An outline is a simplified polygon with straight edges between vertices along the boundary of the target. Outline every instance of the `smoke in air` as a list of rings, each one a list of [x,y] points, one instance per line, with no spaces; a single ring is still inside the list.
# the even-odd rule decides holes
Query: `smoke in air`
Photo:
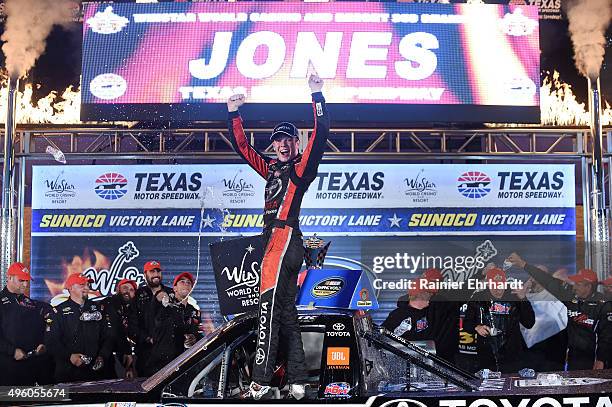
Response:
[[[584,76],[595,80],[599,75],[605,52],[605,46],[606,42],[605,35],[606,30],[612,18],[612,0],[574,0],[566,2],[566,11],[569,22],[569,29],[574,49],[574,57],[577,69]]]
[[[34,65],[38,57],[44,52],[46,45],[46,40],[54,25],[64,25],[72,20],[74,5],[79,4],[72,0],[5,0],[5,7],[6,19],[4,32],[0,38],[5,42],[2,48],[6,61],[6,67],[10,78],[23,77]]]

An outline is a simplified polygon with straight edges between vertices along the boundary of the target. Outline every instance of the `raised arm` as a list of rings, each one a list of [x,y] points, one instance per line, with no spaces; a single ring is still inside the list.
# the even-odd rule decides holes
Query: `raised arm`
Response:
[[[230,140],[234,149],[258,174],[264,178],[267,176],[267,166],[270,159],[259,152],[250,144],[245,134],[242,124],[242,120],[238,109],[245,101],[245,96],[241,94],[230,96],[227,103],[228,109],[228,127],[230,135]]]
[[[303,153],[301,162],[295,166],[297,176],[309,183],[316,177],[318,166],[321,160],[329,134],[330,120],[322,92],[323,80],[314,74],[309,77],[309,84],[312,95],[312,104],[315,122],[314,128],[307,145]]]
[[[506,259],[515,266],[526,271],[531,276],[549,292],[554,296],[561,301],[569,301],[573,296],[573,292],[571,288],[567,286],[564,282],[558,279],[538,268],[529,264],[516,253],[513,253]]]

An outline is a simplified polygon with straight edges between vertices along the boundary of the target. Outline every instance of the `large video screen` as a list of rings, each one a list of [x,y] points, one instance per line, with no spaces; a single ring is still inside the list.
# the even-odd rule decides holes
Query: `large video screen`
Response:
[[[245,118],[262,121],[305,119],[310,98],[306,78],[315,70],[325,81],[324,91],[334,121],[364,123],[405,122],[539,122],[539,49],[538,10],[536,6],[349,2],[329,3],[242,2],[226,3],[86,4],[84,10],[82,90],[82,119],[87,120],[224,120],[226,116],[225,100],[234,93],[246,94]]]

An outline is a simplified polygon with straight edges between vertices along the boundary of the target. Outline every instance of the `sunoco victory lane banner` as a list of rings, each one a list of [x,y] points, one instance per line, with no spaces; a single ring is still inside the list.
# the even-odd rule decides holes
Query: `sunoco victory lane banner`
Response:
[[[478,256],[500,265],[511,251],[529,252],[532,263],[573,269],[575,261],[575,234],[574,167],[570,165],[466,165],[322,164],[304,199],[300,220],[305,236],[317,234],[332,242],[324,267],[368,270],[381,307],[373,315],[381,321],[406,291],[406,279],[426,266],[413,263],[410,269],[387,266],[372,257],[400,254],[421,255],[452,256],[453,263],[440,265],[457,271],[473,268],[465,259]],[[116,281],[125,277],[143,280],[142,267],[147,260],[156,259],[163,264],[167,284],[177,274],[184,271],[196,272],[199,254],[199,276],[194,295],[212,321],[219,321],[217,296],[208,245],[223,239],[260,233],[262,224],[264,180],[245,165],[171,165],[127,166],[34,166],[32,186],[32,292],[35,297],[47,299],[59,293],[66,273],[86,270],[95,281],[94,288],[104,295],[112,293]],[[226,273],[227,287],[249,283],[250,271],[262,261],[244,250],[244,263]]]
[[[500,120],[531,120],[530,114],[539,113],[539,50],[538,9],[534,6],[501,5],[360,3],[345,2],[320,4],[271,2],[207,3],[174,3],[154,4],[89,4],[84,7],[82,100],[84,117],[106,120],[146,118],[144,112],[155,112],[155,117],[179,120],[225,120],[224,102],[234,93],[246,93],[248,111],[252,104],[276,104],[281,110],[267,109],[267,118],[291,108],[285,104],[309,103],[309,94],[303,83],[312,66],[325,81],[325,96],[336,119],[356,121],[355,111],[362,105],[385,104],[403,105],[403,120],[493,121],[491,115],[497,114]],[[419,109],[423,117],[406,117],[406,105],[438,105],[437,109]],[[375,109],[367,119],[383,118],[384,109]],[[469,106],[504,106],[504,109],[475,110]],[[344,104],[351,108],[334,109],[334,104]]]
[[[410,234],[530,234],[548,232],[575,235],[574,190],[573,167],[568,165],[423,165],[363,164],[357,165],[323,164],[304,198],[300,223],[304,233],[333,234],[401,235]],[[176,233],[197,234],[200,229],[204,235],[255,233],[261,231],[264,181],[246,165],[207,165],[158,166],[88,166],[36,167],[34,173],[32,233],[49,235],[83,233],[129,234]]]

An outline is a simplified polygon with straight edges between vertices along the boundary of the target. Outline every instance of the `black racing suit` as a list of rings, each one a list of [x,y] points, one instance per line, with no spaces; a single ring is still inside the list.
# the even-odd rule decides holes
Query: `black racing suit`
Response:
[[[135,342],[135,338],[131,336],[131,332],[129,328],[130,314],[135,306],[135,301],[125,302],[120,294],[115,294],[106,298],[102,302],[105,308],[104,310],[112,326],[114,341],[113,348],[113,352],[121,365],[125,368],[129,368],[133,366],[124,366],[123,361],[125,355],[133,355]],[[112,354],[106,366],[107,377],[118,377],[115,368],[115,361]]]
[[[153,346],[150,342],[151,334],[154,324],[154,319],[153,310],[151,304],[155,299],[151,288],[145,285],[138,288],[135,294],[135,305],[129,315],[128,327],[130,333],[130,337],[135,338],[136,342],[136,368],[138,376],[144,376],[145,365],[150,358]],[[170,288],[161,284],[161,289],[169,295],[174,291]]]
[[[484,337],[479,336],[477,340],[477,348],[479,368],[487,368],[498,371],[507,372],[515,372],[524,366],[519,365],[524,361],[519,360],[519,356],[526,348],[520,329],[519,323],[528,329],[535,325],[535,314],[529,301],[520,299],[507,289],[499,300],[493,297],[489,290],[475,292],[469,303],[464,321],[464,329],[470,332],[475,332],[475,326],[484,325],[497,329],[497,334]]]
[[[19,361],[14,360],[15,349],[19,348],[26,353],[35,351],[39,345],[44,344],[44,336],[46,328],[46,320],[49,316],[50,305],[33,300],[26,296],[13,294],[5,287],[0,293],[0,386],[19,385],[24,386],[37,384],[47,384],[52,382],[52,376],[50,369],[53,364],[47,354],[33,355]]]
[[[304,251],[299,228],[299,214],[303,196],[311,182],[316,178],[317,169],[322,157],[329,132],[329,118],[322,92],[312,93],[315,126],[304,152],[288,162],[281,162],[263,155],[252,147],[247,139],[242,126],[242,122],[238,112],[230,112],[229,127],[234,148],[261,177],[266,178],[264,220],[264,235],[266,243],[261,270],[258,334],[253,377],[253,381],[261,385],[268,385],[275,367],[280,333],[287,342],[289,352],[287,358],[287,379],[289,383],[299,383],[305,380],[305,367],[303,346],[297,318],[295,299],[297,292],[297,277],[302,264]]]
[[[73,300],[69,299],[53,308],[49,332],[46,339],[51,352],[55,359],[55,378],[57,382],[86,381],[104,379],[105,369],[95,371],[91,368],[95,365],[96,359],[100,355],[106,362],[111,354],[114,339],[110,322],[104,310],[104,306],[98,302],[86,301],[82,307]],[[71,354],[82,354],[90,358],[90,362],[77,367],[70,362]]]
[[[456,327],[452,326],[449,322],[453,313],[457,314],[457,320],[459,311],[458,306],[453,302],[430,302],[428,306],[422,309],[418,309],[409,305],[409,295],[404,295],[399,298],[397,302],[397,308],[389,313],[382,326],[409,341],[428,340],[433,340],[436,347],[436,355],[454,364],[454,354],[457,350],[458,342],[458,322]]]
[[[396,335],[410,341],[427,340],[434,340],[434,328],[435,324],[434,317],[434,311],[431,305],[421,309],[415,308],[410,305],[408,295],[404,295],[399,298],[397,302],[397,308],[391,311],[383,323],[382,326],[391,331]]]
[[[566,306],[568,315],[567,331],[568,335],[568,370],[592,370],[595,360],[606,361],[612,352],[612,302],[605,302],[601,293],[595,292],[587,299],[577,299],[571,286],[541,270],[528,264],[524,269],[547,290]]]
[[[200,320],[200,311],[190,304],[178,303],[173,292],[169,294],[169,304],[165,306],[155,298],[148,304],[148,313],[152,318],[148,336],[152,339],[151,351],[148,358],[143,363],[141,376],[150,376],[154,374],[179,355],[185,350],[184,344],[186,334],[193,334],[197,338],[201,337],[198,331]]]

